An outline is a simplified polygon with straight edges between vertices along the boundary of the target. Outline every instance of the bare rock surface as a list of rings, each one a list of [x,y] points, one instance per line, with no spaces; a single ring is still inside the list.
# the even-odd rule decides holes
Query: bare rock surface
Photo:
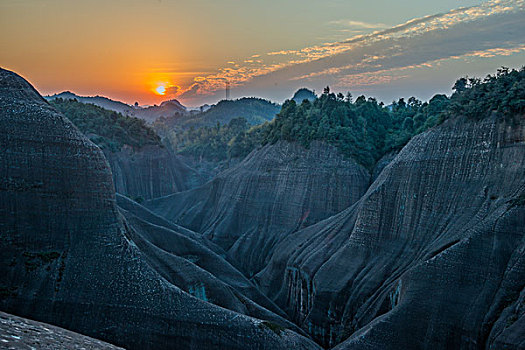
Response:
[[[104,152],[105,156],[109,163],[112,171],[115,188],[117,192],[132,198],[142,200],[146,200],[164,196],[177,192],[188,190],[199,186],[205,181],[199,174],[166,148],[150,145],[142,148],[138,150],[134,150],[129,147],[125,147],[120,151],[115,153],[109,150]]]
[[[270,263],[256,278],[264,292],[288,313],[292,319],[323,345],[329,347],[339,344],[336,349],[522,349],[525,341],[523,294],[525,285],[525,119],[522,115],[505,119],[494,116],[478,121],[458,117],[415,137],[382,171],[363,197],[358,202],[341,213],[289,236],[276,247]]]
[[[0,348],[19,350],[29,350],[33,349],[52,350],[100,350],[123,349],[105,342],[72,332],[65,329],[48,324],[35,321],[0,312]]]
[[[366,170],[350,159],[345,159],[335,148],[315,141],[308,150],[296,143],[282,142],[262,148],[253,152],[240,163],[222,172],[210,182],[196,189],[175,194],[144,203],[148,208],[169,220],[200,233],[226,250],[231,261],[244,272],[251,276],[264,267],[277,242],[290,233],[324,219],[341,211],[357,201],[365,192],[369,185],[370,175]]]
[[[159,257],[162,244],[152,243],[154,230],[148,238],[126,218],[126,214],[117,207],[110,168],[101,150],[83,136],[72,123],[47,104],[29,83],[12,72],[0,69],[0,220],[0,310],[62,327],[131,349],[247,349],[317,349],[317,345],[308,339],[284,327],[218,306],[180,288],[164,274],[169,270],[152,265],[152,257]],[[276,315],[249,301],[246,307],[252,307],[261,314]],[[220,278],[209,278],[219,286]],[[152,247],[151,251],[141,251],[146,245]],[[218,293],[229,288],[215,288]],[[157,227],[152,223],[142,228]]]

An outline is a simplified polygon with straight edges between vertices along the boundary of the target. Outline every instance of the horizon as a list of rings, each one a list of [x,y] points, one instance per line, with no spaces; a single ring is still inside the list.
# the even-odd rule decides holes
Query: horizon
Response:
[[[135,0],[127,6],[118,1],[108,3],[98,0],[72,5],[62,0],[38,1],[3,1],[0,8],[3,50],[0,56],[1,66],[17,72],[32,82],[44,96],[69,91],[81,96],[101,96],[132,105],[136,102],[143,106],[158,104],[166,100],[176,99],[189,108],[218,103],[225,98],[226,81],[230,84],[231,99],[255,97],[281,103],[302,87],[319,92],[328,85],[332,91],[372,97],[387,104],[402,97],[414,96],[425,102],[438,93],[450,95],[456,79],[463,76],[483,77],[502,66],[519,69],[525,62],[525,43],[521,34],[525,31],[524,0],[446,1],[430,5],[411,0],[396,4],[378,0],[361,4],[333,0],[325,3],[289,1],[282,5],[240,4],[230,0],[217,4],[209,0],[188,4],[178,4],[173,1],[151,1]],[[191,26],[186,19],[196,15],[206,19]]]

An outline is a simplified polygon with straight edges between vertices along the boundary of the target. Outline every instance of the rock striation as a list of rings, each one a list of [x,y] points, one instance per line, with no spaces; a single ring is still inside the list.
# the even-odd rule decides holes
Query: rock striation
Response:
[[[177,192],[188,190],[199,186],[204,183],[204,179],[198,173],[170,151],[164,147],[150,145],[137,150],[124,146],[122,150],[118,152],[114,152],[105,149],[104,154],[110,165],[112,171],[115,188],[117,192],[137,200],[146,200],[164,196]]]
[[[202,234],[228,252],[229,259],[247,275],[252,276],[264,267],[277,242],[290,233],[319,221],[337,213],[356,202],[365,192],[369,184],[370,176],[367,171],[352,160],[345,159],[335,148],[315,141],[308,150],[298,144],[281,141],[273,145],[267,145],[253,152],[238,164],[222,172],[211,181],[196,189],[156,199],[145,203],[148,208],[169,220]]]
[[[170,349],[174,348],[197,349],[244,349],[248,346],[255,349],[318,349],[313,342],[289,329],[281,317],[248,299],[248,295],[278,312],[278,308],[258,293],[248,281],[225,262],[223,271],[205,271],[199,264],[205,267],[213,259],[220,265],[220,256],[196,240],[190,239],[191,233],[186,230],[177,234],[160,224],[141,222],[147,215],[129,203],[117,206],[110,168],[100,149],[84,137],[71,123],[48,104],[29,83],[14,73],[1,69],[0,75],[0,226],[0,310],[59,326],[131,349]],[[215,283],[208,297],[200,289],[192,292],[187,285],[192,278]],[[185,265],[185,271],[194,270],[194,275],[177,274],[172,268]],[[215,305],[212,301],[248,314],[261,315],[262,320]],[[184,247],[174,246],[171,253],[165,243],[170,241],[187,243]],[[180,256],[194,251],[197,258],[188,256],[182,261]],[[231,287],[225,281],[238,284]]]
[[[325,347],[338,345],[335,349],[522,349],[525,342],[525,310],[525,119],[522,115],[505,119],[494,115],[478,122],[461,117],[451,118],[441,125],[415,137],[381,172],[362,198],[344,211],[315,225],[289,235],[275,247],[269,265],[255,277],[262,290],[289,314],[291,318]]]
[[[52,350],[116,350],[120,348],[98,340],[51,325],[22,318],[12,315],[0,312],[0,346],[3,348],[17,350],[33,349]]]

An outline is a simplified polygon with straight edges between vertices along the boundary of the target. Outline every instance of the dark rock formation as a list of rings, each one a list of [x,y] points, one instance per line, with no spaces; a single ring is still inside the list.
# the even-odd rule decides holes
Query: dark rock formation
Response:
[[[371,187],[369,174],[351,160],[346,160],[333,148],[316,142],[307,150],[296,144],[280,142],[252,152],[244,161],[220,173],[215,179],[198,188],[149,201],[146,208],[114,192],[111,171],[101,151],[61,115],[48,105],[28,83],[11,72],[0,70],[0,310],[65,327],[131,349],[195,349],[314,349],[319,347],[301,334],[303,330],[324,346],[342,349],[523,349],[525,345],[525,123],[524,115],[469,120],[463,117],[450,118],[441,125],[413,138],[396,156],[384,158],[375,168]],[[132,172],[139,166],[128,164],[125,172]],[[250,281],[238,269],[252,277]]]
[[[177,235],[161,225],[143,222],[130,202],[127,209],[118,210],[110,169],[101,151],[89,141],[65,118],[48,105],[30,84],[12,72],[0,70],[0,221],[0,310],[49,323],[133,349],[170,349],[174,348],[197,349],[263,349],[318,348],[315,344],[280,324],[280,317],[248,299],[245,295],[257,295],[257,291],[234,269],[208,273],[189,257],[183,260],[177,255],[196,251],[200,260],[221,258],[196,240],[186,240],[187,231]],[[192,278],[214,282],[210,299],[249,314],[257,314],[269,320],[262,321],[215,305],[203,300],[201,292],[187,293],[175,284],[190,283]],[[173,252],[165,251],[168,240],[187,243]],[[187,271],[193,270],[195,275],[176,274],[174,267],[185,265]],[[259,294],[260,302],[279,310]],[[232,287],[223,282],[228,279],[240,284]],[[227,299],[236,296],[241,302]]]
[[[393,151],[393,152],[388,153],[378,160],[378,161],[374,167],[372,173],[372,181],[375,181],[379,175],[384,169],[392,160],[394,160],[398,153],[398,152]]]
[[[22,350],[31,349],[54,350],[110,350],[123,349],[104,342],[48,324],[35,321],[0,312],[0,347],[5,349]]]
[[[115,153],[105,149],[104,153],[111,167],[115,188],[117,192],[134,199],[140,199],[145,200],[159,197],[197,187],[204,182],[203,178],[194,170],[187,165],[177,156],[173,154],[168,149],[157,146],[146,146],[138,150],[134,150],[128,147],[124,147],[121,151]]]
[[[525,118],[519,115],[508,121],[494,116],[480,121],[471,121],[458,117],[414,138],[379,175],[362,199],[338,215],[290,235],[276,247],[269,266],[256,277],[261,288],[318,341],[329,347],[342,342],[336,349],[440,349],[523,348],[525,341],[524,315],[525,271]]]
[[[289,233],[333,215],[346,208],[358,200],[364,193],[369,184],[369,173],[353,161],[345,159],[334,147],[314,142],[308,150],[296,143],[280,142],[274,145],[268,145],[252,153],[240,163],[224,171],[208,183],[196,189],[157,199],[146,203],[149,208],[165,218],[202,234],[228,251],[229,258],[241,269],[249,275],[256,273],[264,266],[276,243]]]
[[[220,255],[221,249],[201,236],[187,230],[179,230],[179,227],[167,222],[125,197],[117,195],[119,207],[131,229],[132,239],[144,255],[145,259],[167,280],[195,297],[232,310],[256,317],[270,320],[301,332],[295,325],[276,315],[286,315],[274,303],[260,293],[253,283],[227,262]]]

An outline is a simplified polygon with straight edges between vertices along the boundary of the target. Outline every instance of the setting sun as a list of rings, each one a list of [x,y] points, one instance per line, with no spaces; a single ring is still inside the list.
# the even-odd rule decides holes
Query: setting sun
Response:
[[[163,85],[159,86],[158,86],[155,90],[157,94],[161,95],[165,95],[166,91],[166,90],[165,86],[161,86]]]

